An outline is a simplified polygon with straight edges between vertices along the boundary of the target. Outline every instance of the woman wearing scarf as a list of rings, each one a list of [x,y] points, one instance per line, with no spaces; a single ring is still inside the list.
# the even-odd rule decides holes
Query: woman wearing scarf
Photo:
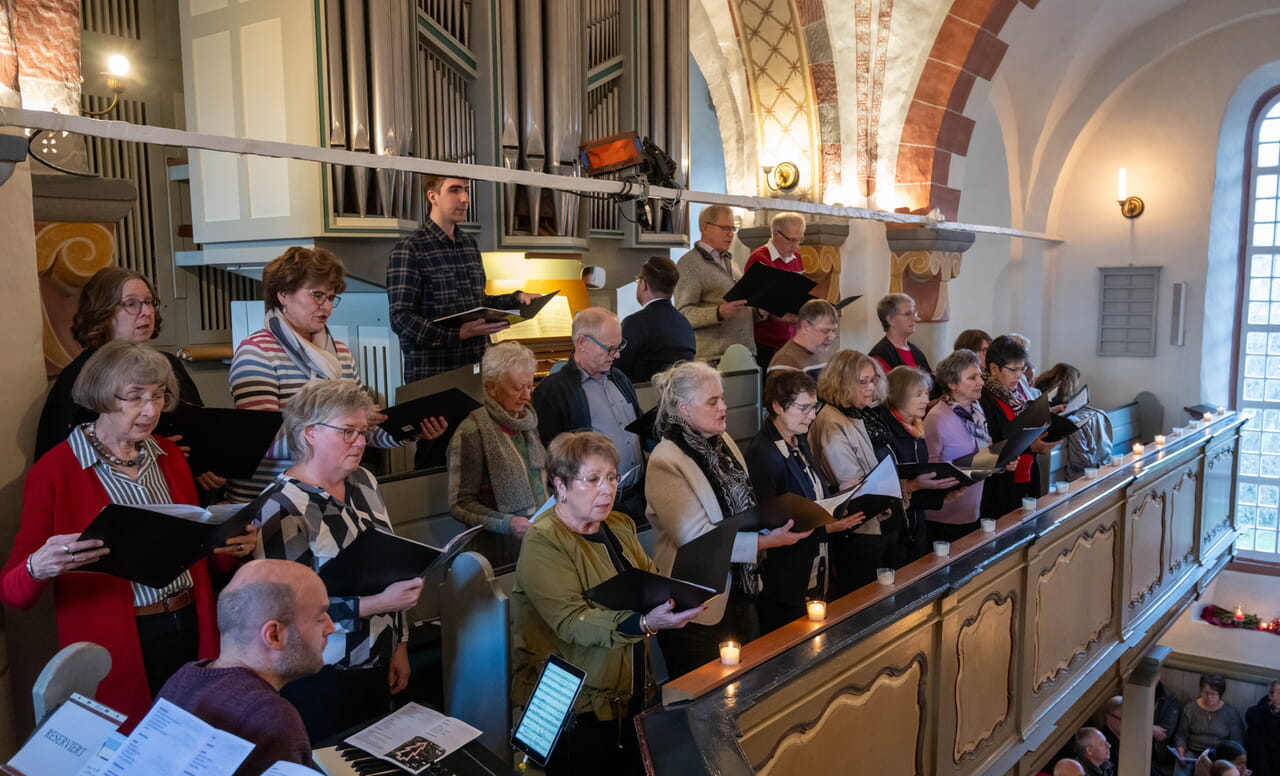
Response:
[[[236,349],[229,375],[230,390],[237,409],[280,411],[286,403],[312,378],[361,381],[348,346],[330,336],[326,323],[341,299],[338,295],[345,289],[344,264],[329,250],[292,247],[264,267],[262,280],[266,307],[265,327],[246,338]],[[252,479],[228,482],[228,499],[233,502],[249,502],[295,462],[283,429],[266,453]],[[386,432],[380,428],[370,433],[369,446],[387,448],[400,445]],[[439,436],[444,430],[443,422],[423,421],[423,432],[429,437]],[[370,422],[378,423],[386,417],[375,412]]]
[[[669,574],[678,548],[713,529],[717,523],[756,505],[756,497],[740,451],[726,432],[724,392],[718,371],[703,362],[681,362],[652,378],[659,397],[655,428],[661,439],[649,459],[645,484],[648,518],[656,533],[654,561],[661,573]],[[729,593],[712,599],[705,610],[683,629],[663,631],[658,636],[670,677],[679,676],[717,658],[719,642],[730,640],[746,643],[759,634],[754,600],[760,589],[755,567],[761,551],[797,543],[811,532],[791,532],[791,521],[770,532],[739,532],[733,547]]]
[[[888,390],[884,401],[877,410],[888,432],[889,446],[897,463],[923,463],[929,461],[929,452],[925,439],[924,419],[928,410],[932,381],[928,375],[915,368],[900,366],[891,370],[887,377]],[[904,506],[908,525],[915,528],[924,526],[925,510],[938,510],[946,499],[959,498],[961,491],[939,492],[958,484],[955,479],[924,476],[903,481]],[[900,566],[928,554],[930,544],[925,530],[909,531],[910,539],[890,548],[892,566]]]
[[[1025,371],[1028,356],[1024,347],[1007,334],[996,338],[989,347],[986,360],[985,382],[980,401],[989,426],[992,443],[1005,440],[1009,423],[1025,408],[1026,402],[1018,392],[1017,387]],[[980,511],[982,517],[1000,517],[1019,508],[1022,497],[1041,495],[1039,469],[1036,456],[1055,447],[1041,438],[1033,442],[1029,450],[1018,458],[1015,470],[994,475],[985,482]]]
[[[450,444],[448,458],[448,474],[450,511],[456,519],[470,526],[482,526],[489,531],[523,537],[535,512],[549,497],[546,472],[546,452],[538,436],[538,416],[530,403],[537,360],[528,348],[516,342],[509,341],[487,348],[482,360],[481,369],[486,396],[483,406],[475,410],[460,424]]]
[[[973,454],[990,445],[991,440],[980,399],[982,395],[984,382],[979,357],[971,350],[961,349],[953,352],[937,364],[936,375],[944,390],[942,397],[927,413],[924,423],[924,436],[931,462],[952,462]],[[925,513],[930,540],[951,541],[977,528],[980,504],[985,484],[991,480],[985,480],[958,491],[959,495],[946,501],[940,508]]]
[[[805,372],[781,370],[770,373],[765,383],[763,401],[767,411],[767,420],[746,451],[746,461],[755,493],[762,502],[786,492],[814,501],[834,493],[807,443],[807,432],[822,406],[818,399],[816,382]],[[756,603],[762,632],[769,632],[805,615],[807,598],[828,599],[828,535],[835,535],[864,522],[865,515],[859,512],[828,524],[794,545],[775,548],[767,552],[760,567],[761,591]]]

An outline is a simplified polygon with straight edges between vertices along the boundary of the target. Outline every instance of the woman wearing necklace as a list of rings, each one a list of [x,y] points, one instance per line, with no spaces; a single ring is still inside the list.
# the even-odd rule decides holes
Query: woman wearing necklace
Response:
[[[112,576],[67,573],[84,567],[111,551],[99,540],[77,539],[105,504],[197,504],[196,488],[184,457],[172,441],[152,435],[162,410],[173,406],[177,383],[166,357],[147,346],[121,338],[105,344],[87,361],[73,389],[73,401],[97,414],[93,420],[79,426],[32,467],[25,481],[22,518],[14,546],[0,581],[0,600],[10,607],[33,607],[51,581],[54,589],[60,645],[89,640],[108,648],[113,668],[98,688],[97,699],[137,721],[148,710],[153,696],[173,672],[188,661],[217,655],[218,636],[207,560],[199,561],[165,588],[159,590]],[[256,530],[251,529],[215,551],[217,564],[225,570],[251,553],[256,543]]]
[[[229,374],[230,390],[237,409],[280,411],[302,386],[314,378],[361,381],[349,347],[332,337],[326,323],[339,304],[345,285],[345,269],[339,258],[327,250],[292,247],[263,268],[263,290],[266,309],[264,328],[246,337],[236,349]],[[283,431],[266,453],[254,475],[249,480],[231,480],[228,484],[228,499],[235,502],[248,502],[293,463],[293,452]],[[369,438],[370,447],[389,448],[401,445],[386,431],[375,428]],[[443,418],[421,420],[421,431],[426,438],[438,437],[446,430]],[[372,418],[375,425],[386,417],[376,413]]]
[[[877,409],[888,431],[889,446],[897,463],[923,463],[929,461],[929,450],[925,440],[924,419],[928,410],[932,382],[927,374],[910,367],[895,367],[887,377],[887,394],[883,403]],[[963,490],[954,490],[944,494],[942,490],[955,487],[958,483],[954,478],[939,479],[924,476],[911,480],[903,480],[904,508],[909,529],[903,535],[912,538],[890,549],[891,565],[899,567],[929,553],[929,541],[925,527],[925,511],[941,508],[945,501],[962,497]]]
[[[512,703],[526,705],[548,656],[555,654],[586,671],[585,686],[575,705],[576,721],[558,745],[544,772],[550,776],[561,774],[605,773],[615,776],[644,773],[632,717],[646,707],[650,685],[648,635],[684,627],[702,608],[678,612],[667,602],[647,612],[606,610],[585,600],[583,592],[631,568],[657,571],[638,540],[634,523],[628,515],[612,509],[618,481],[618,452],[610,439],[596,432],[565,432],[554,438],[548,451],[548,469],[556,499],[555,506],[531,525],[521,545],[511,600],[512,633]]]
[[[765,382],[763,400],[767,413],[766,422],[746,451],[746,463],[757,498],[764,502],[783,493],[791,493],[814,501],[832,494],[832,490],[809,446],[806,436],[811,424],[821,408],[815,381],[806,372],[781,370],[771,373]],[[828,600],[828,537],[852,528],[865,520],[866,516],[859,512],[815,530],[806,538],[794,544],[768,550],[760,566],[761,592],[755,601],[762,633],[767,633],[805,615],[805,603],[808,598]]]
[[[297,561],[318,572],[365,531],[392,532],[389,517],[374,476],[360,465],[370,431],[374,405],[362,386],[353,381],[315,379],[305,384],[284,408],[284,432],[297,460],[262,492],[263,510],[255,520],[262,532],[259,556]],[[373,596],[331,596],[328,613],[337,630],[329,636],[324,651],[325,667],[318,673],[287,684],[281,694],[298,708],[313,743],[390,710],[391,695],[403,691],[409,679],[408,624],[403,612],[416,604],[423,584],[421,577],[394,582]]]
[[[924,424],[925,441],[929,451],[929,460],[935,462],[952,462],[974,454],[991,443],[986,418],[979,400],[983,390],[983,378],[979,358],[973,351],[961,349],[953,352],[937,364],[937,376],[944,389],[942,397],[927,413]],[[953,541],[978,527],[979,507],[985,485],[988,479],[962,489],[956,498],[946,501],[939,509],[925,513],[930,540]]]

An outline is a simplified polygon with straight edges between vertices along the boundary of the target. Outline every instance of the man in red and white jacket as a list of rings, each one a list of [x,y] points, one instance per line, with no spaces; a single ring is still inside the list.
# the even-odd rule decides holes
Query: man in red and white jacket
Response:
[[[751,253],[744,268],[745,273],[753,264],[760,263],[781,270],[798,273],[803,273],[803,263],[798,250],[805,237],[806,221],[800,213],[784,212],[774,216],[771,221],[771,237],[765,244]],[[766,369],[777,350],[794,337],[796,332],[796,314],[779,317],[762,311],[754,327],[754,338],[756,345],[756,359],[762,369]]]

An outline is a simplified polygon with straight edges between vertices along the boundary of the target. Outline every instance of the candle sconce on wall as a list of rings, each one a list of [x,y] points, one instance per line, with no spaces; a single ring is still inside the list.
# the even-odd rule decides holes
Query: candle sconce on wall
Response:
[[[762,166],[765,182],[770,190],[789,192],[798,186],[800,178],[799,166],[792,162],[784,161],[774,165],[766,165]]]
[[[1145,211],[1145,205],[1142,199],[1136,196],[1129,196],[1127,188],[1127,172],[1125,168],[1119,168],[1117,182],[1117,200],[1123,216],[1131,219],[1139,216]]]

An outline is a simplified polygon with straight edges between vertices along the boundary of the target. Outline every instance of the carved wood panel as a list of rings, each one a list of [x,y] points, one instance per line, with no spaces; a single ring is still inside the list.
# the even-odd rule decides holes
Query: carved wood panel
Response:
[[[1002,726],[1010,716],[1012,696],[1010,682],[1013,652],[1016,596],[993,593],[984,599],[977,613],[961,624],[957,638],[957,669],[955,681],[955,707],[957,723],[953,749],[953,760],[957,764],[970,757]]]
[[[1194,557],[1196,536],[1197,512],[1199,505],[1199,492],[1198,461],[1181,473],[1176,479],[1169,492],[1170,548],[1168,570],[1171,575],[1177,572],[1183,565]]]
[[[1112,622],[1112,589],[1115,570],[1115,547],[1117,531],[1113,522],[1081,532],[1072,543],[1051,557],[1042,559],[1037,572],[1031,577],[1029,594],[1034,600],[1034,610],[1028,614],[1032,643],[1032,692],[1037,693],[1066,673],[1077,656],[1086,654]]]
[[[1201,524],[1201,546],[1206,547],[1231,528],[1236,448],[1233,442],[1206,453],[1202,489]]]
[[[833,695],[815,718],[799,721],[783,734],[765,760],[754,765],[757,773],[764,775],[790,776],[794,774],[830,774],[851,772],[851,763],[856,759],[870,772],[907,775],[922,773],[918,753],[925,716],[926,657],[919,653],[906,666],[885,666],[865,685],[850,685]],[[854,741],[869,742],[870,746],[856,747]]]
[[[1144,493],[1135,505],[1131,503],[1128,516],[1128,529],[1130,536],[1127,546],[1127,564],[1130,575],[1126,598],[1130,610],[1137,608],[1150,596],[1161,583],[1165,556],[1167,491],[1154,487]]]

